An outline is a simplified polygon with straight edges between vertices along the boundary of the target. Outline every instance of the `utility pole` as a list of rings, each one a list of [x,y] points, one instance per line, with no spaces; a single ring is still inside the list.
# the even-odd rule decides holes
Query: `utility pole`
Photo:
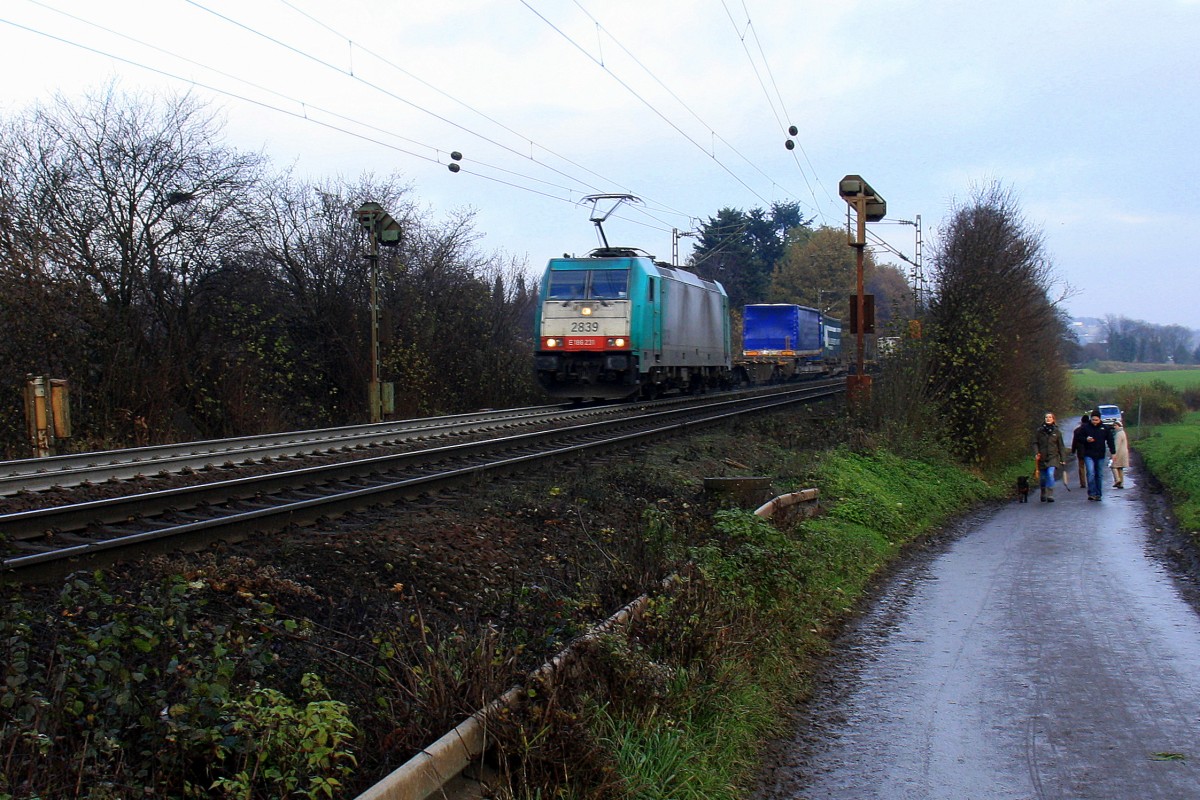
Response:
[[[910,272],[910,281],[913,287],[915,311],[919,317],[924,307],[925,281],[923,273],[923,235],[921,219],[921,215],[915,215],[915,221],[903,220],[895,220],[900,224],[915,226],[915,252],[914,261],[910,262],[912,268]]]
[[[672,265],[676,267],[680,267],[679,254],[679,239],[687,237],[696,237],[700,234],[696,231],[681,232],[676,228],[672,228]]]

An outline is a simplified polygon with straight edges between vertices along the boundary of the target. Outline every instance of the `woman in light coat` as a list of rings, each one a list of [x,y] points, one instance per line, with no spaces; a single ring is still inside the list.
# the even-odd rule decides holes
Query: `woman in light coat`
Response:
[[[1113,425],[1114,433],[1114,454],[1110,462],[1110,466],[1114,480],[1113,488],[1123,488],[1123,472],[1129,463],[1129,455],[1127,435],[1120,421],[1114,421]]]

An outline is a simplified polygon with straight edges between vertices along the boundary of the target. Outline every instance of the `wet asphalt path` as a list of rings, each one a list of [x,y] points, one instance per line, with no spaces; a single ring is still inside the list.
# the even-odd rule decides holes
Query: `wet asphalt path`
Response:
[[[1168,569],[1150,554],[1145,507],[1134,475],[1127,471],[1125,490],[1107,489],[1102,503],[1088,502],[1085,490],[1057,488],[1055,504],[1039,504],[1035,488],[1028,504],[1010,503],[978,520],[940,552],[898,569],[870,611],[841,639],[833,665],[812,703],[802,712],[797,739],[783,747],[755,796],[763,800],[844,798],[848,799],[1095,798],[1200,798],[1200,617],[1182,597]]]

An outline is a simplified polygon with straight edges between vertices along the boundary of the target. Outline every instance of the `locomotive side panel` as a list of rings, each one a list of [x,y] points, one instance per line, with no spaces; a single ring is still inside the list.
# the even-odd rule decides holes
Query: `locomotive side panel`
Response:
[[[663,344],[662,363],[667,366],[688,367],[728,368],[730,361],[728,310],[727,297],[719,284],[701,279],[689,273],[659,267],[663,288]]]

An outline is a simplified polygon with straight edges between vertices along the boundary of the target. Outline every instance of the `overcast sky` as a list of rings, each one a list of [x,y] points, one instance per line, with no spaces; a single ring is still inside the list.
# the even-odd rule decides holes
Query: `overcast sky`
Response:
[[[1200,134],[1200,0],[981,3],[830,0],[397,0],[320,2],[316,0],[4,0],[0,5],[0,113],[13,113],[58,91],[74,98],[115,78],[123,90],[192,90],[222,109],[229,145],[261,152],[309,177],[399,172],[436,217],[462,207],[475,208],[482,247],[527,259],[532,272],[562,252],[584,253],[597,243],[583,194],[625,191],[646,200],[640,211],[623,211],[605,227],[610,240],[671,259],[673,228],[686,233],[727,205],[745,210],[793,200],[819,224],[843,225],[846,207],[836,192],[841,176],[860,173],[887,200],[888,222],[872,225],[873,233],[913,260],[917,228],[892,221],[921,219],[927,258],[945,217],[977,189],[997,182],[1014,192],[1030,226],[1043,232],[1065,308],[1076,317],[1114,315],[1200,329],[1200,219],[1196,144]],[[464,156],[459,174],[446,169],[454,149]]]

